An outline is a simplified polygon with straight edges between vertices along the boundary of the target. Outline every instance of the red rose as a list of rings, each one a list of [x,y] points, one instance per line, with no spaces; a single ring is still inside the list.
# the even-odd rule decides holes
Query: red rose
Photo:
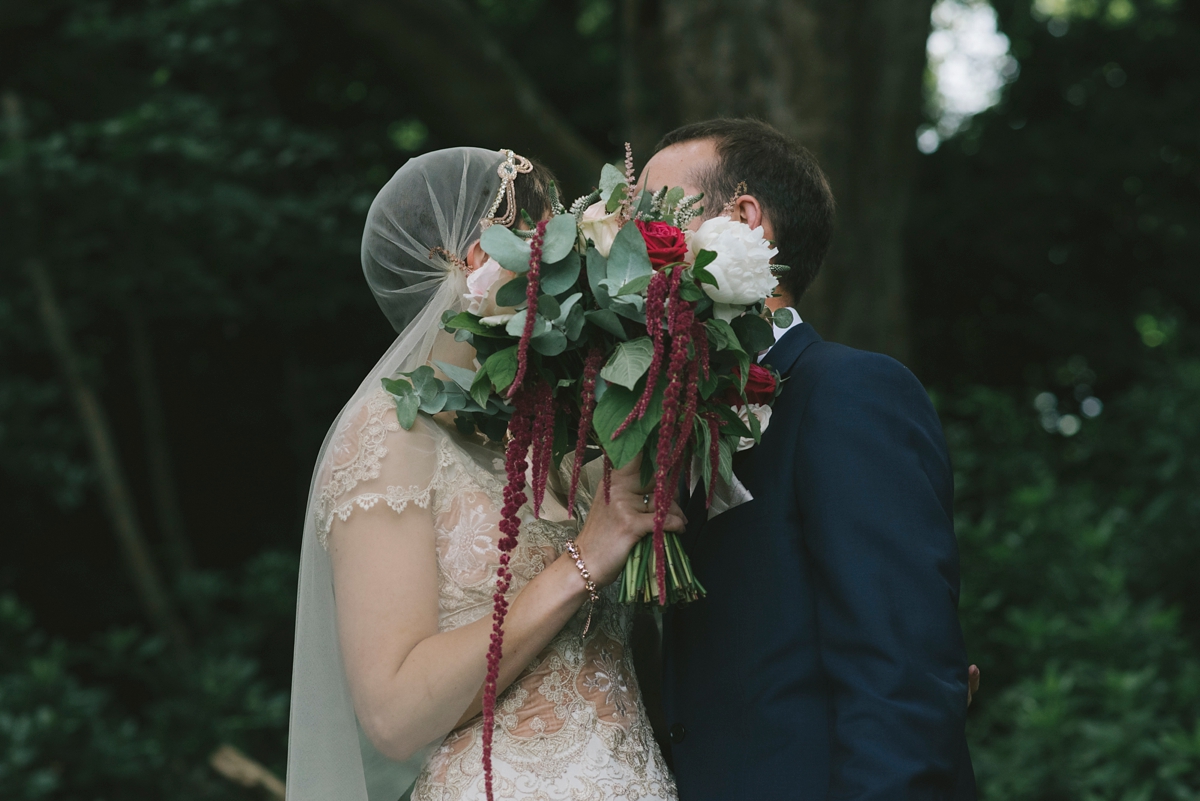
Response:
[[[775,398],[776,384],[776,378],[771,371],[757,364],[751,364],[745,389],[745,393],[748,401],[753,404],[764,404],[769,403]]]
[[[683,231],[676,227],[663,222],[645,222],[638,219],[635,223],[642,235],[645,242],[652,266],[657,269],[666,265],[682,261],[687,253],[687,246]]]
[[[751,404],[769,404],[774,400],[777,383],[775,376],[771,371],[757,364],[751,364],[749,374],[744,390],[747,401]],[[742,401],[735,388],[730,388],[724,398],[731,406],[742,406]],[[733,374],[738,375],[736,367]]]

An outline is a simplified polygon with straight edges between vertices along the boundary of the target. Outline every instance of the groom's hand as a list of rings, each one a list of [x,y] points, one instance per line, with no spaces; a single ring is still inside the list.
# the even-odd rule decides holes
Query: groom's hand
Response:
[[[637,542],[653,530],[655,506],[653,500],[653,488],[643,487],[640,480],[641,456],[613,473],[609,501],[605,501],[603,489],[599,487],[583,528],[576,540],[582,558],[597,585],[605,586],[613,582],[620,574],[629,553]],[[678,504],[673,501],[665,522],[665,530],[682,531],[686,526],[686,518]]]
[[[974,695],[978,692],[980,684],[980,679],[981,673],[979,668],[975,665],[970,665],[968,673],[968,707],[972,703]]]

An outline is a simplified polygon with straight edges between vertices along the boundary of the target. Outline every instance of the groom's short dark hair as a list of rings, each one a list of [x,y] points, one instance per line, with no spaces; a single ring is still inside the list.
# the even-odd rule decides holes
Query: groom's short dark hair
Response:
[[[717,163],[695,175],[696,183],[705,196],[704,203],[706,216],[715,216],[735,193],[740,182],[745,182],[748,194],[758,198],[771,222],[779,254],[774,260],[791,268],[779,274],[780,286],[797,302],[815,279],[828,250],[833,231],[834,199],[827,181],[814,156],[804,147],[765,122],[753,119],[729,119],[721,118],[685,125],[665,134],[655,150],[690,141],[712,140],[717,153]]]

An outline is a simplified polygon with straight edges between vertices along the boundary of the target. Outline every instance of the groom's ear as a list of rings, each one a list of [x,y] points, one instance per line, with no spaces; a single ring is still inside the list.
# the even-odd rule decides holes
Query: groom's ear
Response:
[[[737,197],[732,207],[732,217],[754,228],[763,227],[765,237],[770,240],[774,239],[772,227],[758,199],[752,195],[747,194]]]

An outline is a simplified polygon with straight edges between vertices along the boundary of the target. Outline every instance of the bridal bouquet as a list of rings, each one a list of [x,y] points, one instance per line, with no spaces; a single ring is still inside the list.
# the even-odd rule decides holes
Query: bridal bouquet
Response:
[[[419,413],[453,412],[460,431],[506,442],[506,475],[492,641],[484,697],[484,758],[490,798],[490,736],[511,573],[508,564],[517,540],[529,473],[535,516],[539,513],[550,474],[571,453],[567,510],[573,513],[581,468],[592,454],[603,460],[603,493],[609,495],[611,472],[640,456],[643,480],[654,488],[654,532],[630,553],[619,592],[623,601],[664,604],[691,601],[704,595],[675,534],[664,530],[665,517],[681,482],[704,481],[710,505],[719,483],[733,484],[732,454],[759,441],[780,386],[779,376],[757,364],[755,355],[773,345],[772,315],[764,305],[777,283],[769,260],[777,253],[759,230],[719,215],[691,234],[685,227],[702,212],[699,195],[685,197],[681,188],[637,192],[628,148],[624,172],[606,165],[597,189],[565,210],[554,195],[552,219],[536,222],[522,212],[528,231],[515,231],[497,224],[484,229],[480,243],[490,259],[467,278],[469,310],[445,315],[441,326],[475,348],[480,366],[474,371],[438,362],[444,381],[428,366],[383,382],[396,399],[399,424],[410,429]],[[777,311],[774,320],[786,327],[788,311]]]
[[[711,217],[693,234],[685,226],[702,212],[699,195],[685,197],[681,188],[636,192],[630,157],[624,172],[606,164],[597,189],[566,209],[554,198],[555,214],[547,221],[526,220],[527,232],[492,225],[482,233],[481,244],[490,260],[468,277],[470,311],[447,314],[442,327],[475,347],[480,365],[477,372],[437,362],[446,382],[427,366],[383,383],[396,399],[400,424],[410,429],[418,412],[454,411],[459,429],[498,441],[508,439],[499,598],[509,585],[506,556],[515,547],[529,470],[535,516],[540,509],[551,469],[573,452],[567,506],[573,512],[581,467],[593,452],[602,458],[606,498],[612,469],[622,467],[641,454],[643,478],[652,485],[656,514],[653,534],[631,552],[620,588],[623,601],[665,604],[695,600],[704,594],[674,533],[663,531],[664,519],[682,479],[690,485],[695,470],[711,498],[719,482],[732,483],[732,454],[759,441],[780,385],[777,375],[757,364],[754,355],[774,344],[771,315],[763,303],[777,284],[770,261],[776,251],[758,230],[724,216]],[[487,307],[503,313],[480,315]]]

